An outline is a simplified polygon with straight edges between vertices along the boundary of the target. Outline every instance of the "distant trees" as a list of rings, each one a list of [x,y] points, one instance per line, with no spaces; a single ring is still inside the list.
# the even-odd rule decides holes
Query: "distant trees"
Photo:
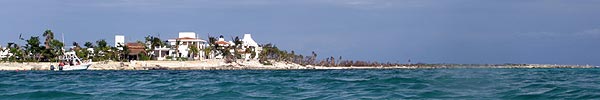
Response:
[[[65,52],[63,48],[64,47],[64,43],[54,39],[51,39],[49,45],[50,43],[49,49],[45,49],[47,50],[45,51],[50,53],[45,53],[49,55],[44,55],[51,61],[55,61],[59,60],[58,57],[64,55],[64,51]]]
[[[208,39],[209,47],[206,47],[204,50],[205,56],[207,59],[210,58],[214,57],[214,55],[212,55],[214,50],[217,50],[217,46],[218,46],[216,43],[217,39],[215,37],[209,36]]]
[[[19,44],[11,43],[13,42],[7,44],[8,49],[10,49],[10,51],[8,51],[14,55],[12,56],[10,56],[8,60],[11,62],[23,62],[23,59],[25,55],[24,51],[20,48],[21,47],[17,45]]]
[[[176,50],[175,51],[177,59],[178,60],[182,59],[181,58],[181,54],[179,52],[179,45],[181,42],[181,40],[180,39],[176,39],[176,43],[175,48]]]
[[[204,55],[205,55],[204,58],[209,59],[210,57],[210,55],[213,50],[213,48],[209,47],[207,47],[203,49]]]
[[[190,55],[192,57],[196,57],[199,53],[200,51],[196,45],[191,45],[189,46],[188,47],[189,51],[190,51],[188,55]]]
[[[235,41],[233,41],[236,48],[241,48],[241,47],[243,43],[243,42],[237,35],[233,40]]]
[[[154,52],[157,46],[158,47],[166,46],[166,43],[162,41],[159,37],[150,36],[146,36],[145,39],[145,43],[150,45],[148,46],[150,47],[146,47],[147,56],[148,55],[149,55],[151,60],[156,60],[157,56],[153,54],[155,53]]]
[[[260,62],[264,64],[269,64],[270,62],[268,60],[280,61],[296,63],[302,65],[325,66],[331,67],[338,66],[398,66],[403,64],[393,63],[382,63],[374,61],[375,62],[367,61],[343,60],[343,56],[339,56],[337,59],[333,56],[327,57],[321,60],[317,59],[318,55],[315,51],[312,51],[310,56],[306,56],[299,54],[298,54],[294,51],[288,52],[284,50],[281,50],[274,45],[269,43],[269,44],[262,45],[263,51],[259,54],[259,58]]]
[[[46,58],[42,60],[49,61],[57,61],[59,56],[62,56],[64,52],[63,47],[64,47],[64,43],[55,39],[55,35],[51,30],[48,30],[44,31],[43,35],[45,38],[45,43],[44,41],[45,47],[45,49],[42,49],[44,53],[43,52],[41,57],[42,57]],[[40,57],[40,55],[36,55],[39,57]],[[39,58],[38,61],[40,60]]]
[[[110,49],[110,48],[107,44],[107,42],[103,39],[95,41],[96,45],[97,46],[93,46],[94,54],[95,54],[93,58],[92,57],[93,61],[102,61],[111,59],[107,57],[108,52]]]
[[[41,34],[45,37],[44,46],[39,46],[41,45],[41,41],[39,37],[40,36],[32,36],[31,35],[29,39],[22,38],[22,35],[19,36],[19,39],[27,43],[22,47],[17,44],[13,43],[12,42],[7,44],[7,50],[13,55],[7,58],[7,60],[12,61],[25,62],[29,62],[52,61],[57,61],[58,57],[62,55],[64,51],[63,50],[64,44],[60,41],[54,39],[54,33],[50,30],[45,30],[43,34]]]
[[[242,46],[243,42],[237,35],[233,40],[235,41],[233,41],[234,43],[234,47],[232,48],[234,51],[234,57],[232,57],[236,59],[240,59],[242,58],[241,54],[245,54],[247,52],[245,51],[238,51],[242,49]]]
[[[90,48],[92,48],[92,51],[95,46],[94,47],[93,43],[89,42],[85,42],[84,47],[85,45],[86,49],[76,53],[78,53],[78,57],[79,55],[79,53],[85,53],[85,56],[83,57],[79,57],[85,59],[89,59],[94,58],[92,54],[91,56],[90,53],[92,53],[96,54],[96,53],[95,51],[91,52],[87,50]]]
[[[84,46],[86,46],[88,48],[94,48],[94,47],[93,43],[89,42],[85,42]]]
[[[44,44],[45,44],[46,49],[52,48],[50,46],[50,45],[52,41],[53,39],[54,41],[54,33],[50,30],[46,30],[43,34],[44,37],[46,37],[45,40]]]
[[[40,61],[42,53],[43,53],[42,51],[46,49],[44,49],[39,47],[40,44],[39,37],[35,37],[33,36],[29,38],[31,39],[26,40],[27,43],[25,47],[25,50],[28,55],[29,56],[25,59],[28,61]]]
[[[281,61],[290,62],[296,63],[304,65],[313,65],[313,63],[311,63],[311,59],[305,59],[305,57],[301,55],[296,55],[295,51],[288,52],[284,50],[280,50],[277,46],[274,45],[269,43],[269,44],[262,45],[262,52],[259,53],[259,61],[263,63],[269,63],[268,59],[269,60]]]

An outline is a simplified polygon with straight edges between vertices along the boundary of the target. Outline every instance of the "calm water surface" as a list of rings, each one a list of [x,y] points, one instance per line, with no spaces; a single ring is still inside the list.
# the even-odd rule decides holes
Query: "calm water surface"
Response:
[[[62,72],[40,71],[0,71],[0,99],[37,99],[41,100],[56,99],[137,99],[141,100],[152,99],[282,99],[335,99],[339,100],[354,99],[600,99],[600,69],[398,69],[394,70],[287,70],[283,71],[263,70],[208,71],[82,71]]]

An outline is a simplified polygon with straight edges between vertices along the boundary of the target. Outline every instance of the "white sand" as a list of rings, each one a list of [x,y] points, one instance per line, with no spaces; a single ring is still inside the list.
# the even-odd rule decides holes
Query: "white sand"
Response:
[[[278,70],[301,69],[403,69],[426,68],[462,68],[458,67],[436,66],[435,67],[429,66],[391,66],[387,67],[379,66],[360,66],[338,67],[312,66],[311,65],[303,66],[298,64],[286,62],[279,62],[271,61],[273,65],[264,65],[260,64],[257,60],[248,61],[244,61],[240,60],[236,62],[232,63],[225,63],[224,60],[218,59],[206,59],[208,60],[190,61],[143,61],[121,62],[94,62],[88,70],[149,70],[156,69],[179,70],[243,70],[247,69],[252,70]],[[6,62],[4,63],[0,63],[0,70],[50,70],[51,65],[57,66],[57,63],[53,62],[43,62],[35,63],[31,62],[27,63]],[[540,64],[531,64],[527,66],[504,66],[482,67],[483,68],[595,68],[594,66],[564,65]]]

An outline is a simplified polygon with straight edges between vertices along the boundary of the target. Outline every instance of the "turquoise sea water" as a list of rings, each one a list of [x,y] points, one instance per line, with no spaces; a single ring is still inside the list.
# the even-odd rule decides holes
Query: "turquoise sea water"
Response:
[[[0,99],[36,99],[40,100],[59,99],[126,99],[130,100],[165,99],[225,99],[229,100],[236,99],[336,99],[340,100],[353,99],[481,99],[485,100],[490,99],[600,99],[600,69],[396,69],[394,70],[244,70],[222,71],[82,71],[62,72],[40,71],[0,71]]]

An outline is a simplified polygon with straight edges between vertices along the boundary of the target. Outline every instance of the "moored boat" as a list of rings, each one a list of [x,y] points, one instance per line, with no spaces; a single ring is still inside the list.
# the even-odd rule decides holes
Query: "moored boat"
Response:
[[[51,66],[50,70],[61,71],[65,71],[82,70],[87,70],[92,64],[92,62],[90,61],[83,62],[80,58],[75,55],[75,52],[66,52],[64,56],[62,57],[58,63],[58,68],[54,68],[54,66]]]

